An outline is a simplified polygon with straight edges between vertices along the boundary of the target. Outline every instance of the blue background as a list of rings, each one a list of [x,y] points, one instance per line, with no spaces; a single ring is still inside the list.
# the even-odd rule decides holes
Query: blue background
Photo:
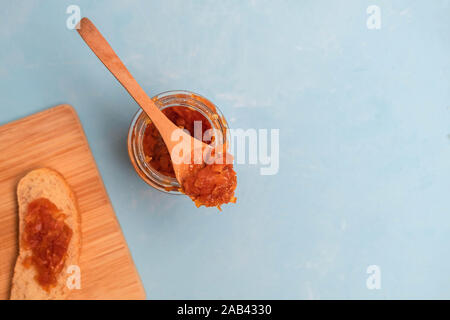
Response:
[[[450,203],[449,199],[450,183],[450,1],[369,1],[363,0],[331,1],[239,1],[74,1],[1,1],[0,31],[0,123],[5,123],[61,103],[72,104],[79,114],[91,147],[149,298],[284,298],[295,299],[356,298],[450,298]],[[146,185],[133,170],[127,155],[126,138],[129,124],[138,107],[81,40],[76,32],[66,28],[66,8],[71,4],[80,5],[82,15],[93,20],[150,96],[167,90],[184,89],[200,93],[215,102],[224,113],[232,128],[280,129],[280,170],[276,176],[260,176],[260,165],[238,165],[238,204],[225,206],[221,214],[216,209],[196,208],[186,197],[163,194]],[[381,30],[369,30],[366,25],[368,5],[377,4],[381,10]],[[381,270],[381,290],[369,290],[366,286],[368,265],[378,265]]]

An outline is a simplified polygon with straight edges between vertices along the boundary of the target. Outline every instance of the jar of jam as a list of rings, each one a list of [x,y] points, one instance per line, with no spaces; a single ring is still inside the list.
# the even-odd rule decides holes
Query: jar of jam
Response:
[[[169,153],[157,129],[142,109],[139,109],[133,119],[130,126],[128,136],[128,152],[132,164],[139,176],[149,185],[161,191],[173,194],[181,194],[180,189],[181,187],[174,175]],[[228,125],[221,111],[209,100],[197,94],[186,91],[169,91],[157,95],[152,98],[155,103],[166,116],[179,127],[188,130],[191,135],[194,136],[194,121],[201,125],[203,142],[208,143],[213,146],[217,143],[223,142],[229,147],[229,138]]]

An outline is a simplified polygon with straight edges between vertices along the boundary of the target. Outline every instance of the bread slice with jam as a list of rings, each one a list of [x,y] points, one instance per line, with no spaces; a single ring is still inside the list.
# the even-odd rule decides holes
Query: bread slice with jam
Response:
[[[70,266],[78,266],[81,247],[80,215],[74,194],[61,174],[48,168],[42,168],[31,171],[19,181],[17,188],[18,211],[19,221],[19,254],[15,266],[10,295],[10,300],[40,300],[67,299],[71,291],[68,281]]]

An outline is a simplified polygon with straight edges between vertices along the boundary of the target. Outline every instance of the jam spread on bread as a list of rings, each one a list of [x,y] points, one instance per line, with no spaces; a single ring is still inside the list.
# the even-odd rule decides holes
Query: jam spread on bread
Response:
[[[28,204],[28,209],[24,221],[23,242],[24,248],[31,251],[31,255],[24,259],[24,264],[27,268],[33,266],[37,270],[36,281],[47,291],[56,285],[58,276],[62,270],[65,262],[70,241],[73,233],[71,229],[65,222],[66,215],[59,210],[54,203],[45,198],[39,198]]]
[[[150,165],[157,171],[166,176],[175,177],[175,175],[171,159],[169,152],[159,132],[153,123],[149,123],[144,133],[143,142],[143,149],[146,161]],[[185,129],[189,132],[191,136],[194,136],[194,126],[196,121],[201,122],[202,138],[205,136],[205,132],[211,129],[211,123],[199,112],[190,108],[181,106],[175,106],[173,107],[169,107],[161,111],[174,123],[174,124],[183,129]],[[209,137],[203,142],[207,143],[211,143]]]
[[[223,153],[215,157],[214,152],[211,155],[214,162],[198,164],[192,164],[190,168],[190,172],[182,183],[182,191],[194,201],[197,207],[203,205],[207,207],[218,207],[220,210],[220,205],[232,202],[233,203],[237,202],[234,194],[237,183],[236,171],[235,173],[231,159],[227,158],[227,152]]]

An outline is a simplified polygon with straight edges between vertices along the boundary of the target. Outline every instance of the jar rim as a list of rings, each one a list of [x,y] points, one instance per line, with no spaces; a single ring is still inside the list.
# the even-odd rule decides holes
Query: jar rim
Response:
[[[140,107],[132,119],[129,129],[127,142],[128,146],[128,151],[130,160],[135,170],[138,174],[146,183],[160,191],[171,194],[181,194],[179,182],[175,178],[161,174],[145,161],[145,157],[142,146],[143,134],[146,126],[141,122],[149,118]],[[190,107],[203,115],[210,123],[213,128],[222,135],[221,139],[228,145],[230,140],[228,124],[219,108],[208,99],[196,93],[184,90],[170,90],[158,94],[151,98],[161,110],[169,107],[178,106]],[[168,105],[162,104],[167,103]]]

